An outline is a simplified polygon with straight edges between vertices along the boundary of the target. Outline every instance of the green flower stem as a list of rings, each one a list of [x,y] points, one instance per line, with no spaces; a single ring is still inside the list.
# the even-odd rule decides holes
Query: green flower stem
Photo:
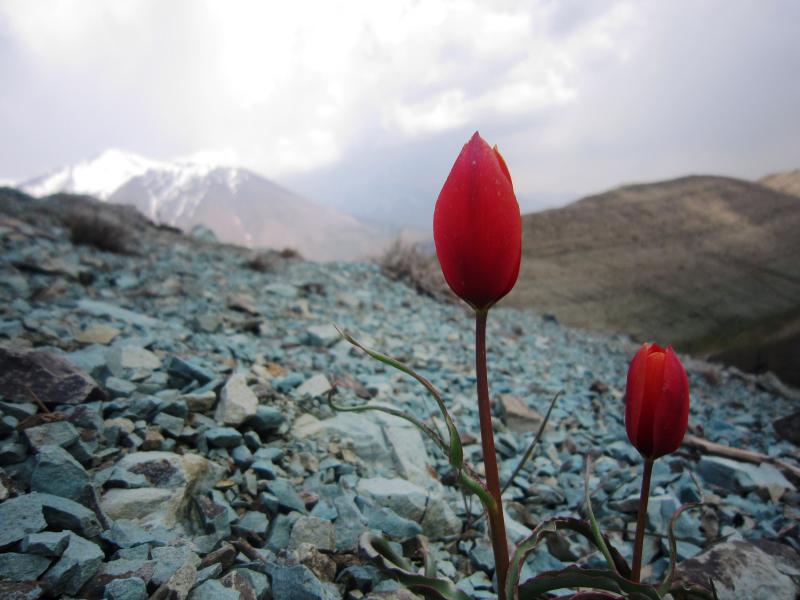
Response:
[[[640,581],[642,554],[647,512],[651,483],[651,479],[654,461],[654,458],[646,458],[644,468],[638,513],[637,523],[634,546],[634,551],[632,567],[631,580],[637,583]]]
[[[476,310],[476,370],[480,428],[487,489],[494,499],[494,506],[487,508],[496,569],[498,590],[498,600],[506,600],[505,590],[509,559],[496,455],[493,436],[486,358],[486,332],[487,310]]]

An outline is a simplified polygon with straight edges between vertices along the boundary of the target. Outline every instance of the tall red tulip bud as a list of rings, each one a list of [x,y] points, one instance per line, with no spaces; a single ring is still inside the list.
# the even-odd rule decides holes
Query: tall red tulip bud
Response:
[[[496,146],[492,149],[477,131],[464,147],[456,160],[436,202],[433,225],[434,237],[438,258],[445,278],[453,292],[477,310],[488,309],[510,291],[518,278],[521,256],[521,218],[509,171]]]
[[[645,460],[637,522],[631,578],[638,583],[641,570],[643,541],[653,465],[655,459],[675,451],[680,445],[687,429],[689,409],[689,389],[687,376],[683,366],[670,345],[665,349],[655,344],[644,343],[629,365],[626,389],[626,428],[629,439]]]
[[[630,365],[627,377],[625,422],[628,436],[634,447],[647,459],[654,459],[673,452],[680,446],[687,428],[689,409],[689,389],[687,376],[683,366],[671,347],[664,349],[656,344],[645,343],[636,354]]]

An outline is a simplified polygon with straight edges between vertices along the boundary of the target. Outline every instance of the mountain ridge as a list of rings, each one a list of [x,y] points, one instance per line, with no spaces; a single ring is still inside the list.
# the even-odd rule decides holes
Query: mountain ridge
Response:
[[[19,183],[20,189],[34,196],[45,196],[61,192],[87,194],[111,203],[132,205],[152,220],[187,230],[198,224],[206,225],[223,241],[250,247],[294,248],[313,260],[348,260],[367,257],[389,244],[390,234],[381,228],[361,222],[355,217],[304,198],[282,186],[248,169],[207,163],[158,161],[118,150],[109,150],[96,157]]]

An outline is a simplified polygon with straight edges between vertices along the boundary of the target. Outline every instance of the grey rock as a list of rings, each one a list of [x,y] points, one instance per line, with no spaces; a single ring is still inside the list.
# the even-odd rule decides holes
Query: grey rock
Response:
[[[267,488],[278,500],[280,509],[287,512],[294,511],[305,513],[306,509],[303,502],[294,490],[294,488],[288,480],[282,479],[276,479],[267,483]]]
[[[371,503],[360,497],[356,497],[356,504],[365,518],[369,528],[381,531],[386,535],[397,541],[404,542],[423,532],[421,526],[415,521],[401,517],[391,509],[386,507],[376,507]]]
[[[271,563],[266,566],[272,581],[272,594],[274,598],[291,598],[295,600],[339,600],[340,596],[334,585],[324,585],[308,568],[302,565],[290,566],[283,566]]]
[[[95,544],[72,533],[68,546],[57,563],[53,565],[45,575],[43,580],[55,590],[74,596],[100,568],[104,555],[100,548]]]
[[[111,580],[105,587],[103,598],[105,600],[145,600],[147,597],[147,589],[144,580],[138,577],[130,577]]]
[[[28,428],[25,431],[25,435],[30,445],[38,450],[45,446],[58,446],[65,448],[71,445],[78,440],[78,432],[72,424],[66,421],[57,421]]]
[[[25,460],[27,456],[27,452],[28,448],[26,444],[16,442],[14,437],[6,440],[0,440],[0,466],[6,466],[19,464]]]
[[[278,429],[285,421],[285,417],[283,413],[272,407],[261,405],[257,407],[255,415],[248,419],[247,424],[257,431],[263,433],[268,433]]]
[[[249,511],[240,517],[236,525],[236,529],[244,533],[251,532],[264,537],[266,536],[269,524],[269,521],[263,513],[255,511]]]
[[[91,504],[95,499],[95,493],[88,475],[83,467],[65,450],[58,446],[41,446],[35,460],[35,465],[31,474],[30,487],[31,491],[48,493],[70,499],[83,504]]]
[[[301,544],[306,543],[313,545],[319,550],[328,551],[334,551],[336,547],[336,540],[334,523],[316,517],[308,516],[302,516],[296,520],[292,529],[288,547],[291,549],[297,549]]]
[[[238,373],[230,377],[221,391],[214,418],[218,422],[228,425],[240,425],[247,419],[255,415],[257,411],[258,399],[249,387],[244,374]]]
[[[309,397],[314,398],[320,397],[324,395],[332,389],[332,387],[327,377],[322,374],[318,374],[308,379],[294,390],[294,395],[299,398]]]
[[[23,539],[27,534],[39,532],[47,527],[47,523],[42,512],[41,504],[34,502],[30,502],[28,496],[20,496],[5,501],[0,506],[0,547],[6,546],[12,543]]]
[[[218,580],[214,579],[210,579],[193,589],[189,595],[189,600],[240,600],[240,596],[239,592],[230,588],[226,587]]]
[[[104,383],[106,390],[114,397],[120,396],[125,397],[131,396],[137,389],[137,385],[127,380],[112,376],[109,376]]]
[[[34,533],[25,536],[20,547],[24,553],[33,554],[49,557],[59,557],[67,547],[70,537],[70,533],[66,531],[54,532],[46,532]]]
[[[311,327],[306,330],[307,339],[309,344],[313,346],[323,347],[327,347],[331,346],[341,339],[340,334],[332,324],[326,324]]]
[[[107,356],[107,364],[108,368],[115,377],[126,379],[132,375],[137,376],[141,376],[142,372],[152,371],[160,368],[161,364],[160,358],[155,354],[144,348],[132,345],[123,345],[114,347],[110,350]]]
[[[404,479],[376,477],[360,479],[357,488],[358,493],[373,500],[379,505],[390,508],[399,515],[417,522],[421,521],[428,503],[428,494],[426,490]]]
[[[229,427],[215,427],[205,432],[206,438],[210,446],[224,448],[234,448],[240,445],[243,440],[242,436],[236,429]]]
[[[111,528],[101,534],[101,538],[118,548],[129,548],[145,544],[152,544],[158,541],[154,535],[142,527],[138,522],[125,519],[118,519],[112,523]]]
[[[30,402],[32,393],[50,408],[60,404],[78,404],[89,401],[104,399],[105,395],[94,380],[67,360],[52,353],[41,351],[21,351],[0,347],[0,394],[4,399],[20,402]]]
[[[0,597],[9,600],[37,600],[45,593],[44,585],[38,582],[16,582],[0,580]]]
[[[0,578],[4,578],[15,582],[34,581],[50,566],[51,559],[44,556],[32,554],[24,554],[9,552],[7,553],[0,553]]]
[[[683,562],[678,567],[678,574],[682,579],[707,587],[708,578],[712,578],[719,600],[772,600],[780,598],[795,598],[800,591],[800,555],[789,546],[764,540],[754,543],[743,541],[736,541],[720,543],[699,555]]]
[[[159,320],[142,314],[107,303],[83,298],[77,302],[77,306],[80,310],[96,316],[105,316],[120,321],[139,326],[146,329],[156,329],[164,326]]]
[[[197,573],[196,567],[200,562],[200,558],[191,549],[187,544],[183,546],[165,546],[158,548],[154,548],[150,553],[156,565],[152,580],[157,586],[167,582],[182,568],[187,567],[194,568],[194,576],[196,579]]]

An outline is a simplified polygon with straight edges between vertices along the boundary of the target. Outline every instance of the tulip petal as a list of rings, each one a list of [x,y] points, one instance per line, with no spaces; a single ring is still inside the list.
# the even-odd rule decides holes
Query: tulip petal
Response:
[[[632,444],[638,449],[638,435],[644,392],[647,358],[649,352],[650,344],[644,343],[637,352],[630,364],[627,376],[625,406],[625,420],[628,437]]]
[[[652,432],[653,445],[658,457],[675,451],[680,445],[687,429],[689,409],[689,393],[688,380],[683,366],[672,348],[668,347],[665,352],[664,369],[660,402],[656,407]]]

